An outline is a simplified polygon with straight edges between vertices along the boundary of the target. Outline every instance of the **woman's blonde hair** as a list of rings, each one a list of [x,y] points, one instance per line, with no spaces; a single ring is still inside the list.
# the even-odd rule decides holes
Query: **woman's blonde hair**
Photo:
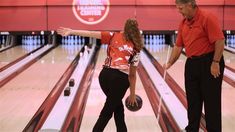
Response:
[[[130,19],[126,20],[126,21],[124,29],[124,34],[125,38],[127,41],[131,41],[134,45],[135,50],[140,51],[143,47],[143,43],[139,28],[138,29],[138,24],[136,20],[134,19]]]

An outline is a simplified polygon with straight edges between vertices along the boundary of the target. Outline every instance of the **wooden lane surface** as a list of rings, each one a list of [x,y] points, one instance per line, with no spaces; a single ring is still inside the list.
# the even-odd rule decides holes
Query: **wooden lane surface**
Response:
[[[224,55],[225,64],[229,67],[235,69],[235,54],[232,53],[227,51],[224,51],[223,55]]]
[[[75,56],[76,52],[72,54],[70,49],[70,55],[66,48],[65,49],[61,45],[47,54],[26,70],[17,76],[4,86],[0,90],[0,110],[1,108],[0,115],[0,132],[17,132],[22,131],[27,124],[40,106],[43,102],[58,80],[72,61],[71,57]],[[74,47],[77,51],[79,49]]]
[[[13,47],[5,51],[0,53],[0,68],[15,60],[20,57],[28,53],[29,52],[31,51],[28,51],[21,46],[16,46],[14,47]]]

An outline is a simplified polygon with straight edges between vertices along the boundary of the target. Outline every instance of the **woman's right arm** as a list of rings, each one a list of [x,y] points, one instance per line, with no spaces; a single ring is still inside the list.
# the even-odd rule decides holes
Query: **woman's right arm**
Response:
[[[135,95],[136,83],[136,78],[137,66],[132,66],[131,64],[128,78],[129,79],[130,87],[130,94],[129,103],[130,105],[134,105],[136,103],[137,105],[136,96],[135,98],[136,93]]]
[[[101,32],[99,31],[95,31],[81,30],[75,30],[68,28],[60,27],[57,31],[57,33],[63,36],[73,35],[77,35],[85,37],[92,37],[94,38],[101,39]]]

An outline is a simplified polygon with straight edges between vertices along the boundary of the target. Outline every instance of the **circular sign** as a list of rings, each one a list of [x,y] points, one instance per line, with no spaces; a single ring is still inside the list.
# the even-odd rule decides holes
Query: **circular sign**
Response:
[[[105,19],[109,12],[109,4],[110,6],[109,0],[73,0],[73,7],[72,5],[73,12],[76,18],[81,22],[85,24],[91,25],[99,23]]]

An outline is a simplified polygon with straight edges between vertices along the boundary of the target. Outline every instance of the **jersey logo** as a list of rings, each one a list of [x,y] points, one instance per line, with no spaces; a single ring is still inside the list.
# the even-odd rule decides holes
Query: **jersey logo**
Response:
[[[125,45],[120,46],[119,48],[118,46],[119,51],[125,51],[123,50],[130,52],[130,54],[133,50],[133,48],[132,47],[125,44]]]

